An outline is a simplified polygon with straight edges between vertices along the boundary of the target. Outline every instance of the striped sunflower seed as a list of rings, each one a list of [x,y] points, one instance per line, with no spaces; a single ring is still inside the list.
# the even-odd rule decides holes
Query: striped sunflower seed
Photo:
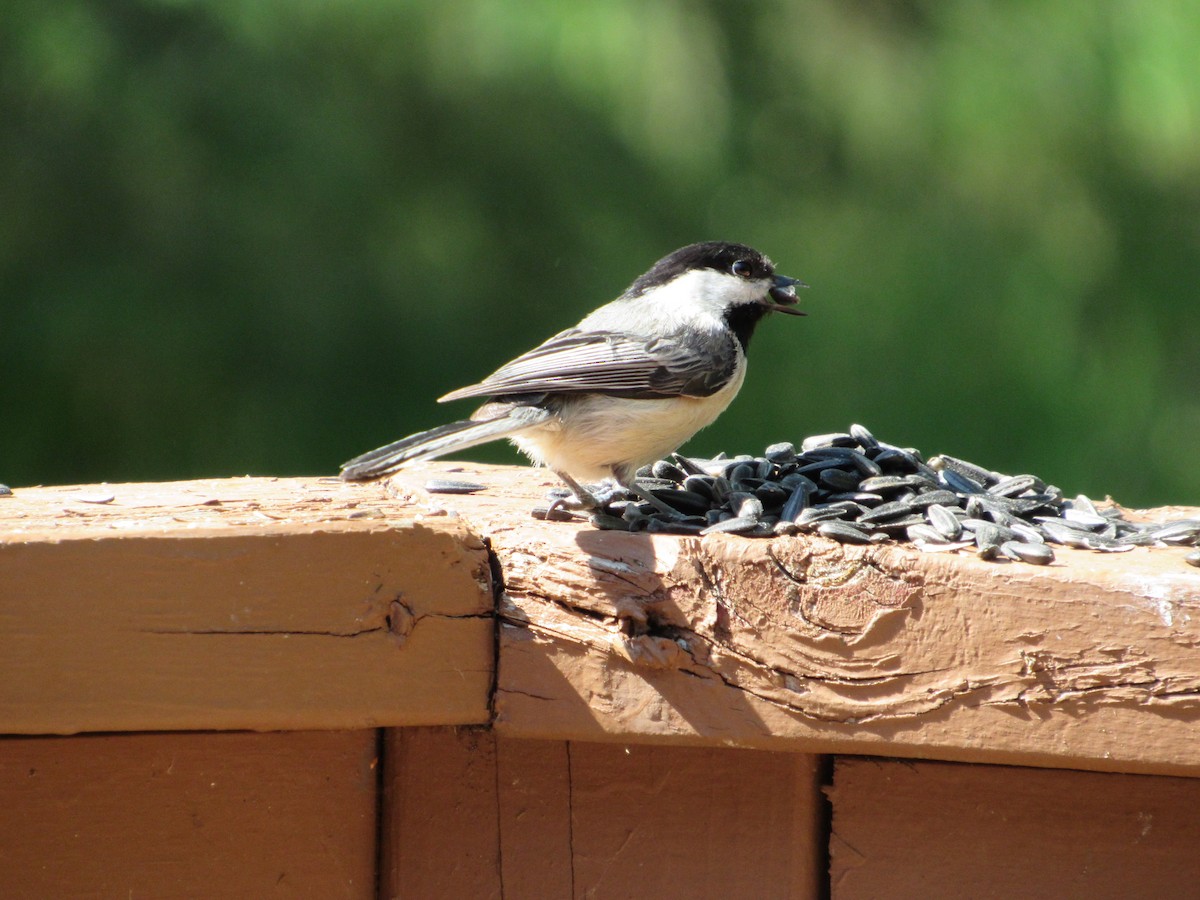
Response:
[[[741,533],[753,530],[759,525],[759,520],[753,517],[745,516],[736,516],[708,526],[699,531],[700,536],[717,533]]]
[[[674,455],[639,469],[639,486],[675,514],[612,490],[604,511],[591,516],[596,526],[673,534],[732,533],[753,537],[817,531],[846,542],[910,541],[923,550],[945,552],[972,547],[984,558],[996,555],[1040,565],[1054,556],[1048,542],[1103,552],[1127,552],[1135,547],[1200,546],[1200,519],[1146,524],[1126,520],[1118,506],[1099,509],[1086,494],[1066,499],[1061,489],[1031,474],[1007,476],[945,453],[926,460],[918,450],[886,443],[857,423],[847,432],[813,436],[803,441],[799,450],[789,441],[771,445],[763,456],[717,454],[709,458]],[[552,517],[573,520],[588,517],[586,512],[557,508]],[[432,491],[468,491],[466,484],[431,484]],[[550,495],[555,501],[570,497],[563,489]]]
[[[867,532],[848,523],[840,521],[827,521],[819,524],[816,529],[817,533],[825,537],[831,538],[842,543],[863,544],[871,543],[871,537]]]
[[[1029,543],[1021,541],[1007,541],[1001,545],[1000,549],[1002,553],[1012,559],[1036,565],[1047,565],[1055,560],[1054,551],[1044,543]]]
[[[930,524],[935,529],[948,541],[958,540],[962,533],[963,527],[959,519],[951,513],[949,509],[941,504],[935,503],[928,506],[925,512]]]

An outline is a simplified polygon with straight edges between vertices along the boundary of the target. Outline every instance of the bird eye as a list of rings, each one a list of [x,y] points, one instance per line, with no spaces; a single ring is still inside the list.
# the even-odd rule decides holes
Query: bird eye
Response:
[[[739,260],[732,264],[731,270],[734,274],[748,279],[752,273],[752,266],[750,262],[746,260]]]

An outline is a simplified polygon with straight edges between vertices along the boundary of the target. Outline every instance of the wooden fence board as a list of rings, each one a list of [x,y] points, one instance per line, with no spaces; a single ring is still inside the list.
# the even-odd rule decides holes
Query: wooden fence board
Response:
[[[679,747],[518,740],[477,729],[419,728],[389,731],[384,806],[384,895],[390,897],[540,897],[609,898],[650,897],[687,900],[730,897],[811,898],[824,878],[825,833],[816,757],[800,754]]]
[[[0,740],[0,897],[33,899],[82,897],[229,898],[284,896],[366,899],[375,896],[376,736],[375,731],[260,734],[232,733],[180,733],[17,738]]]
[[[576,898],[714,898],[747,897],[796,899],[818,897],[818,886],[824,879],[825,835],[822,828],[816,757],[800,754],[710,748],[570,742],[573,871]]]
[[[1159,898],[1196,896],[1200,875],[1200,856],[1194,851],[1200,839],[1200,782],[1194,779],[844,758],[837,760],[832,790],[831,884],[833,900],[929,898],[984,900],[1016,897]]]
[[[498,772],[497,787],[499,802],[502,878],[506,897],[567,898],[574,896],[574,861],[572,857],[572,792],[569,743],[562,741],[548,741],[503,739],[496,742]]]
[[[489,730],[465,728],[405,728],[386,731],[383,809],[381,820],[381,898],[470,898],[484,900],[503,897],[500,861],[500,843],[495,737]]]

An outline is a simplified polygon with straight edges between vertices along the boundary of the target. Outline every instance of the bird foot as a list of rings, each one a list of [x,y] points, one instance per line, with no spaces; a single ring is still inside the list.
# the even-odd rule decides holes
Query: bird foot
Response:
[[[605,512],[611,503],[620,500],[628,499],[628,492],[618,485],[603,484],[586,488],[576,483],[569,488],[556,488],[549,491],[545,497],[551,502],[547,510],[547,517],[551,516],[557,511]]]
[[[546,519],[565,513],[570,517],[570,511],[582,511],[607,513],[611,504],[618,501],[637,500],[649,504],[661,515],[669,519],[683,519],[685,514],[673,508],[658,498],[649,490],[633,481],[626,485],[613,481],[585,487],[566,474],[558,472],[559,477],[566,483],[568,489],[561,488],[550,491],[546,497],[551,501],[545,513]]]

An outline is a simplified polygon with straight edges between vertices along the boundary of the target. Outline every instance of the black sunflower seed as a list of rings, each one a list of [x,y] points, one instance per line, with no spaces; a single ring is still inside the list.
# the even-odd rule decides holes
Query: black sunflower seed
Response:
[[[848,523],[839,521],[821,522],[816,529],[817,533],[823,536],[828,537],[843,543],[864,544],[871,543],[871,536],[866,532]]]
[[[698,532],[702,535],[718,533],[742,533],[752,530],[758,526],[759,522],[757,518],[747,516],[745,517],[733,517],[707,526]]]
[[[1009,477],[954,456],[932,456],[928,464],[919,451],[880,441],[868,429],[856,424],[846,432],[812,436],[801,443],[799,451],[791,441],[772,444],[763,456],[717,454],[709,459],[674,455],[639,469],[639,487],[676,512],[672,514],[608,488],[600,494],[614,498],[590,518],[596,527],[670,534],[730,533],[749,537],[782,536],[815,531],[845,542],[915,541],[923,550],[953,552],[974,545],[977,554],[1041,564],[1054,560],[1048,542],[1101,552],[1127,552],[1137,547],[1200,546],[1200,519],[1155,523],[1129,522],[1115,504],[1101,509],[1085,494],[1067,500],[1060,489],[1029,473]],[[589,513],[552,504],[534,514],[572,521],[587,518]],[[465,492],[483,489],[481,484],[434,481],[429,486],[436,492]],[[571,496],[565,488],[549,495],[558,502]]]

